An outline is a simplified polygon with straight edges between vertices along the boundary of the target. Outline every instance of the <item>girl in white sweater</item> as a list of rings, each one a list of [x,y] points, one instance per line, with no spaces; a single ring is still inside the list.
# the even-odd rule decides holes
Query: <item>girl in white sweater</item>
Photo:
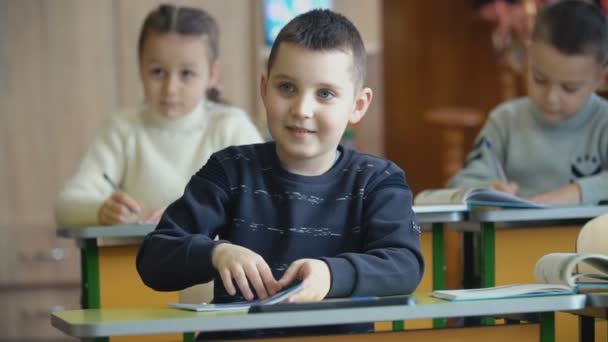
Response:
[[[179,198],[192,175],[202,167],[213,152],[229,146],[262,142],[262,137],[247,115],[240,109],[223,104],[215,87],[219,78],[218,55],[218,28],[214,19],[203,10],[191,8],[162,5],[147,16],[140,34],[138,47],[140,75],[145,93],[145,103],[139,108],[118,113],[109,118],[84,156],[76,172],[59,194],[56,207],[57,222],[62,226],[109,225],[138,222],[157,223],[167,205]],[[182,302],[209,301],[212,297],[212,282],[179,292]],[[132,244],[134,239],[104,239],[101,243],[105,245]]]
[[[145,103],[139,108],[115,114],[109,118],[86,153],[75,174],[67,183],[59,195],[56,208],[57,221],[61,226],[110,225],[132,222],[157,222],[166,206],[180,196],[188,180],[206,161],[212,153],[227,146],[262,142],[261,136],[246,114],[241,110],[221,103],[216,86],[219,78],[218,55],[218,28],[214,19],[202,9],[162,5],[149,14],[144,23],[139,38],[139,69],[145,95]],[[118,186],[118,191],[104,178],[104,174]]]

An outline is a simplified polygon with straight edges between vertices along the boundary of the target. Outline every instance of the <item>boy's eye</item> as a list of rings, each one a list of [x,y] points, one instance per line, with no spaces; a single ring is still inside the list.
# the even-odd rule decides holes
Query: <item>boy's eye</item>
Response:
[[[578,87],[563,85],[562,88],[566,93],[575,93],[578,89]]]
[[[284,83],[280,83],[278,86],[279,91],[285,93],[290,93],[294,92],[295,88],[291,83],[283,82]]]
[[[336,96],[335,95],[335,94],[329,90],[325,89],[321,89],[323,90],[319,90],[317,94],[318,94],[319,97],[326,100],[331,99]]]

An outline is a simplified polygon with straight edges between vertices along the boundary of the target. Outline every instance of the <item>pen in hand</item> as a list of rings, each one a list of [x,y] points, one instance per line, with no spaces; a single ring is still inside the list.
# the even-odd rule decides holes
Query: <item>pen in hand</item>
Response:
[[[484,137],[483,140],[484,144],[486,147],[498,174],[499,179],[503,181],[506,184],[510,183],[509,182],[506,176],[506,174],[502,165],[499,161],[492,149],[492,145],[489,139],[488,139]]]
[[[115,182],[104,172],[103,175],[103,177],[113,189],[114,192],[120,192],[121,190]]]
[[[122,192],[122,189],[109,177],[107,173],[103,172],[103,177],[112,188],[114,192]],[[138,212],[135,210],[127,205],[127,206],[129,210],[132,214],[136,214]]]

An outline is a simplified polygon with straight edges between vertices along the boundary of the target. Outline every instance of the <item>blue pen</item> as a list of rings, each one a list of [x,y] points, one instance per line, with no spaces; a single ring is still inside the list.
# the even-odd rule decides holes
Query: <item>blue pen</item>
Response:
[[[104,172],[103,175],[103,177],[108,183],[112,188],[114,192],[122,192],[122,190],[108,175],[108,174]],[[129,207],[129,211],[134,214],[135,214],[138,212]]]
[[[103,177],[108,183],[112,188],[114,192],[120,192],[121,190],[117,184],[109,177],[107,173],[104,172],[103,175]]]
[[[508,183],[508,179],[507,178],[504,170],[501,163],[498,160],[492,149],[492,145],[490,141],[490,140],[485,137],[483,137],[483,142],[486,147],[491,158],[493,162],[499,177],[503,182]]]

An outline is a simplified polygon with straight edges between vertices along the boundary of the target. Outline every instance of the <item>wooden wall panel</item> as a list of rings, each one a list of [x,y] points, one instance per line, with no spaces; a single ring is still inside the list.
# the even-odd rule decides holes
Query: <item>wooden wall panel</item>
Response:
[[[51,192],[40,199],[52,205],[56,195],[67,178],[73,174],[81,158],[107,114],[117,106],[116,74],[114,70],[112,4],[105,1],[85,3],[64,0],[51,3],[45,1],[46,7],[45,19],[46,25],[45,43],[47,48],[41,56],[46,69],[45,100],[45,107],[39,115],[48,117],[47,138],[51,142],[48,147],[50,150],[48,163],[55,171]],[[45,216],[45,221],[52,220],[53,215]]]
[[[490,43],[491,25],[478,19],[469,0],[446,0],[414,1],[384,0],[383,5],[384,69],[385,117],[386,134],[384,140],[387,157],[395,161],[406,170],[409,182],[415,193],[425,188],[443,186],[440,158],[442,152],[437,130],[423,121],[424,112],[439,106],[470,106],[487,111],[500,102],[498,70]],[[467,150],[476,132],[467,132]]]

